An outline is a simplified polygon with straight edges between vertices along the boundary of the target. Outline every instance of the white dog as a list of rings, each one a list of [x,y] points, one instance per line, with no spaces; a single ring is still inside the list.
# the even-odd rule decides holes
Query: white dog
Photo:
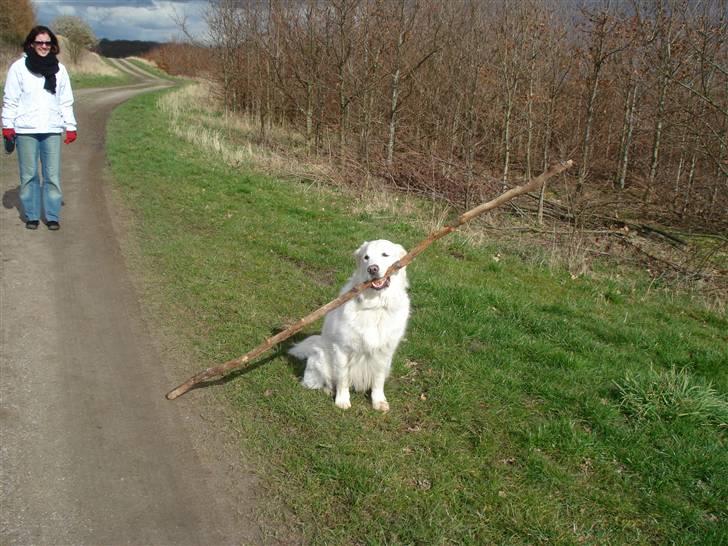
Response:
[[[351,407],[349,387],[359,391],[371,390],[371,398],[374,409],[388,412],[389,406],[384,394],[384,383],[389,374],[393,355],[405,332],[410,306],[409,298],[406,291],[408,286],[405,269],[401,269],[387,278],[382,278],[389,267],[407,254],[403,247],[386,240],[377,240],[363,243],[355,253],[357,268],[339,294],[345,293],[358,284],[371,279],[377,279],[371,287],[328,314],[325,318],[321,335],[310,336],[290,349],[289,353],[300,359],[306,359],[306,366],[302,382],[304,386],[313,389],[323,389],[330,393],[335,390],[335,405],[344,409]]]

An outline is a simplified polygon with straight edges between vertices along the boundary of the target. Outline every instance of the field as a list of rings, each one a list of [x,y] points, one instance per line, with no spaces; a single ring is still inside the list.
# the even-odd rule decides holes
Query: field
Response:
[[[598,271],[576,276],[551,263],[549,251],[529,242],[476,236],[477,227],[437,243],[408,268],[414,313],[386,389],[392,411],[384,415],[374,412],[364,394],[353,395],[351,409],[343,413],[324,393],[305,390],[298,385],[302,365],[284,355],[287,344],[203,392],[229,407],[230,426],[239,433],[241,456],[255,463],[271,500],[260,516],[267,520],[271,542],[288,538],[282,527],[312,544],[728,544],[728,451],[725,446],[728,423],[728,319],[720,309],[654,283],[644,271],[602,268]],[[437,205],[398,195],[355,193],[302,179],[264,175],[254,167],[264,152],[245,144],[245,127],[192,129],[184,135],[156,94],[131,100],[115,112],[108,138],[110,168],[129,214],[130,259],[137,269],[150,313],[165,332],[172,333],[189,356],[189,374],[247,352],[266,337],[333,298],[353,267],[352,252],[364,239],[387,238],[411,248],[449,213]]]

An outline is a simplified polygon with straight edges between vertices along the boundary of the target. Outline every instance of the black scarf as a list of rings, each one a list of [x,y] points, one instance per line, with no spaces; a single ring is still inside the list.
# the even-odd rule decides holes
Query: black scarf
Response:
[[[28,49],[25,64],[30,72],[44,76],[45,80],[44,89],[48,90],[51,94],[56,94],[56,74],[59,70],[59,64],[56,54],[51,52],[45,57],[40,56],[32,49]]]

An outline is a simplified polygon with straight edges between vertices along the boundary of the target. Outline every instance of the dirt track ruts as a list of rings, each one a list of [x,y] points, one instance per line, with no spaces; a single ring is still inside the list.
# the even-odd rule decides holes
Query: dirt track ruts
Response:
[[[256,480],[236,467],[234,452],[218,452],[218,439],[207,432],[203,409],[193,398],[182,404],[165,401],[164,394],[181,376],[160,352],[153,325],[145,323],[131,277],[125,264],[113,219],[118,212],[108,198],[104,147],[106,123],[113,108],[135,94],[170,84],[151,78],[123,88],[76,91],[75,111],[79,122],[79,140],[63,149],[63,205],[60,232],[49,232],[42,223],[37,231],[26,230],[19,214],[16,155],[0,157],[0,186],[3,196],[0,223],[1,290],[0,295],[0,457],[0,544],[107,545],[261,544],[251,491]]]

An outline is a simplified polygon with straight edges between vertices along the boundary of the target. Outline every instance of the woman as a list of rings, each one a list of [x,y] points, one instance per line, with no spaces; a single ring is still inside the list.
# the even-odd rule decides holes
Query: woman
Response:
[[[60,175],[61,167],[61,136],[65,129],[66,137],[64,142],[68,144],[76,140],[77,128],[73,108],[73,95],[67,69],[56,59],[60,50],[57,36],[46,26],[35,26],[24,41],[24,57],[13,63],[8,72],[5,85],[2,116],[3,138],[16,144],[20,176],[20,198],[28,229],[37,229],[41,215],[41,204],[49,231],[60,229],[60,213],[62,198]],[[41,165],[43,182],[42,191],[38,167],[39,160]]]

